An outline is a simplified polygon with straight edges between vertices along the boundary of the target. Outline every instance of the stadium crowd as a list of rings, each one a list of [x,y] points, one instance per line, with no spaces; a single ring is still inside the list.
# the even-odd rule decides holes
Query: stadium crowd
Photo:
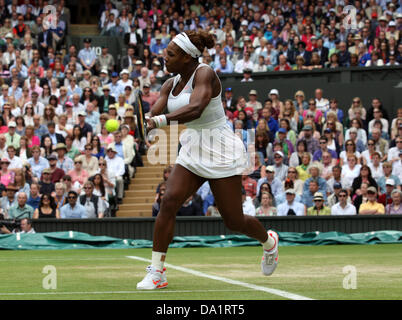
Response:
[[[186,30],[204,29],[213,34],[216,42],[215,47],[204,52],[199,61],[209,64],[218,74],[234,72],[243,73],[245,81],[249,81],[253,72],[345,67],[395,65],[402,62],[402,49],[400,33],[402,25],[402,10],[397,0],[343,1],[221,1],[153,1],[149,4],[141,1],[105,1],[99,9],[99,30],[101,35],[121,38],[127,46],[127,53],[120,58],[111,55],[106,45],[97,56],[90,38],[86,38],[82,46],[64,46],[71,21],[71,12],[64,1],[0,0],[0,171],[1,211],[5,218],[85,218],[111,216],[121,202],[128,182],[141,162],[140,157],[149,145],[141,139],[136,117],[137,93],[141,92],[145,112],[151,109],[157,99],[163,78],[169,75],[164,65],[167,44],[177,34]],[[249,139],[247,129],[255,128],[257,154],[254,172],[243,177],[245,212],[251,214],[319,214],[337,212],[373,213],[374,207],[383,213],[401,213],[400,196],[402,136],[402,110],[398,111],[397,118],[391,119],[378,99],[373,99],[371,107],[363,106],[358,96],[344,114],[334,97],[327,97],[319,88],[310,99],[300,90],[292,97],[283,98],[275,88],[269,91],[268,99],[259,97],[255,90],[251,90],[248,97],[234,97],[231,88],[226,88],[222,97],[228,120],[246,144]],[[219,214],[207,184],[182,207],[182,215]],[[352,29],[345,27],[343,8],[352,3],[356,9],[356,26]],[[48,25],[43,10],[48,3],[56,7],[55,21]],[[121,125],[119,130],[111,134],[104,128],[107,119],[117,119]],[[165,188],[160,184],[153,210],[156,215]],[[378,206],[369,199],[374,187]],[[346,204],[342,200],[345,191],[348,197]],[[335,205],[340,205],[342,210],[332,210]]]

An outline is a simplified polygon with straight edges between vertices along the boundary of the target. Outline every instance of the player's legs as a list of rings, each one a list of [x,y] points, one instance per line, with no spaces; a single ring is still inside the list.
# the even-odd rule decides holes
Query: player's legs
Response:
[[[222,217],[227,228],[233,231],[239,232],[258,240],[263,244],[268,238],[267,233],[260,221],[254,217],[243,214],[242,205],[242,195],[241,190],[242,186],[241,181],[241,176],[233,176],[227,178],[208,180],[217,205],[218,210]]]
[[[260,241],[263,247],[263,254],[261,264],[261,269],[263,274],[269,276],[274,272],[278,263],[278,236],[275,232],[270,230],[267,232],[257,218],[243,214],[242,206],[241,181],[241,176],[235,176],[222,179],[209,180],[210,186],[213,193],[218,210],[222,217],[226,226],[233,231],[239,232],[256,239]]]
[[[164,267],[164,263],[168,247],[173,238],[175,225],[176,215],[185,200],[195,193],[204,182],[204,178],[199,177],[180,165],[176,164],[169,176],[166,185],[166,190],[162,200],[161,207],[156,219],[154,227],[154,232],[152,258],[152,263],[147,269],[147,274],[143,280],[137,284],[137,289],[144,290],[153,290],[167,287],[167,280]]]
[[[153,251],[160,252],[167,252],[168,247],[173,238],[176,215],[183,203],[192,195],[196,192],[205,181],[205,179],[196,175],[182,166],[177,164],[176,163],[166,183],[166,191],[162,200],[160,211],[156,218],[154,228]]]

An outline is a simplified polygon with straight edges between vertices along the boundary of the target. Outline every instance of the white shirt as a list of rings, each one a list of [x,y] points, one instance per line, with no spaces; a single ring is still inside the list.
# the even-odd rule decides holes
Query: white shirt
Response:
[[[107,155],[105,159],[107,163],[108,170],[115,173],[116,177],[121,176],[123,176],[125,172],[125,167],[124,160],[120,157],[116,155],[115,155],[113,159],[110,159]]]
[[[327,110],[328,112],[329,107],[329,100],[324,98],[319,99],[321,100],[315,99],[317,108],[318,108],[324,115]]]
[[[360,164],[356,164],[353,170],[349,168],[349,165],[345,164],[347,165],[342,166],[341,181],[342,187],[346,189],[351,188],[353,183],[353,181],[360,173],[361,166]]]
[[[22,169],[23,167],[23,163],[21,159],[17,156],[14,156],[12,160],[7,156],[7,157],[10,161],[10,163],[8,167],[8,169]]]
[[[331,207],[331,215],[356,215],[356,207],[353,205],[349,203],[346,204],[345,208],[342,208],[340,204],[340,202],[338,202],[338,203]]]
[[[302,203],[294,201],[293,202],[290,206],[287,201],[277,206],[277,216],[286,216],[288,215],[288,211],[289,209],[293,209],[293,210],[297,216],[304,216],[304,206]]]
[[[375,168],[372,162],[369,166],[371,170],[372,177],[377,181],[378,179],[384,175],[383,168],[382,169],[382,164],[381,162],[377,168]]]
[[[387,161],[390,161],[396,159],[400,159],[399,155],[400,149],[399,151],[398,147],[394,147],[389,149],[388,154]],[[393,163],[393,168],[396,166],[394,165],[400,161],[396,161],[394,162]]]
[[[251,197],[247,196],[245,201],[243,203],[243,213],[250,216],[255,216],[256,212],[255,213],[256,209],[254,205]]]
[[[34,114],[36,114],[42,116],[44,115],[44,110],[45,106],[40,102],[38,101],[34,107],[33,104],[31,101],[25,104],[23,108],[23,112],[25,115],[26,106],[31,105],[33,106],[34,110]]]
[[[247,61],[246,61],[242,59],[237,62],[235,66],[235,70],[234,71],[238,73],[243,73],[244,69],[249,69],[253,70],[254,65],[252,61],[251,60]]]

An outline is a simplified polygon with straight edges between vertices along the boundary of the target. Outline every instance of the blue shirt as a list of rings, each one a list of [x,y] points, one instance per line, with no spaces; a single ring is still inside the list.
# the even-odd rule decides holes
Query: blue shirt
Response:
[[[40,141],[42,137],[43,136],[45,135],[48,134],[48,130],[46,126],[42,125],[40,125],[39,128],[38,128],[34,130],[34,134],[39,137]]]
[[[119,83],[113,84],[112,82],[107,85],[110,87],[110,95],[111,95],[117,100],[120,94],[123,93],[124,93],[124,89],[122,85],[118,84]]]
[[[283,193],[283,185],[281,181],[277,178],[274,178],[272,182],[270,184],[272,193],[274,197],[278,196],[279,194]],[[260,192],[260,188],[263,183],[268,182],[267,178],[261,178],[258,180],[257,187],[257,194],[261,193]]]
[[[313,156],[313,161],[321,161],[322,159],[322,153],[323,153],[321,149],[320,149],[316,151],[315,152]],[[337,155],[336,151],[329,149],[325,150],[330,153],[333,159],[338,159],[338,155]]]
[[[35,198],[32,198],[30,195],[29,199],[28,199],[26,204],[31,206],[34,210],[38,208],[39,206],[40,201],[41,197],[39,196]]]
[[[96,59],[96,54],[94,49],[92,48],[86,49],[84,48],[79,51],[78,58],[83,60],[83,61],[86,65],[87,66],[91,65]]]
[[[123,159],[124,159],[123,146],[123,144],[121,143],[115,143],[115,147],[117,152],[117,155]]]
[[[92,111],[92,112],[90,115],[87,111],[87,114],[85,122],[92,126],[92,127],[94,131],[96,127],[100,120],[99,119],[100,115],[99,112],[95,111]]]
[[[85,207],[80,204],[77,202],[74,207],[73,209],[70,204],[67,204],[63,206],[60,210],[60,217],[64,219],[74,219],[87,218],[87,213]]]
[[[400,180],[397,176],[393,175],[389,175],[391,176],[387,178],[385,176],[381,176],[377,181],[378,187],[380,188],[380,192],[382,193],[386,193],[386,180],[389,179],[390,179],[394,180],[395,184],[395,186],[399,186],[400,184]]]
[[[156,55],[161,54],[162,54],[163,49],[167,48],[166,47],[166,45],[161,42],[160,44],[156,43],[153,45],[152,45],[150,49],[152,53]]]
[[[37,164],[33,157],[30,157],[27,162],[31,165],[32,171],[36,177],[40,178],[43,170],[46,168],[49,168],[49,164],[48,160],[42,157],[39,157]]]

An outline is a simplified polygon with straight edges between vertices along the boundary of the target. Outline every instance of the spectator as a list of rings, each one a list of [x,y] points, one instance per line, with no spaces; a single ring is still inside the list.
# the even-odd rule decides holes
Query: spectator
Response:
[[[372,176],[376,182],[377,181],[384,175],[383,169],[383,165],[381,162],[381,155],[377,152],[373,154],[372,161],[371,165],[369,165],[372,175]]]
[[[376,188],[371,186],[367,190],[368,202],[364,203],[361,204],[359,212],[359,215],[366,215],[383,214],[385,213],[385,209],[383,205],[377,202],[377,190]]]
[[[40,179],[42,172],[45,168],[49,168],[49,164],[48,160],[41,156],[41,151],[39,147],[38,146],[34,146],[31,150],[32,154],[32,157],[28,159],[28,163],[31,167],[34,175],[37,179]]]
[[[260,192],[260,188],[263,183],[268,182],[271,188],[273,196],[275,197],[279,195],[279,194],[283,192],[283,186],[281,182],[278,178],[275,177],[275,170],[273,166],[267,166],[266,169],[266,177],[262,178],[259,179],[257,185],[257,194],[261,193]]]
[[[257,182],[253,179],[251,178],[247,175],[242,175],[242,185],[246,193],[246,196],[252,198],[250,199],[255,199],[256,195],[257,186]]]
[[[88,182],[85,182],[83,187],[84,191],[84,194],[79,197],[80,204],[85,207],[87,214],[87,218],[102,218],[105,216],[105,212],[106,208],[104,201],[98,196],[94,194],[93,195],[94,189],[94,184],[90,181],[86,181]]]
[[[76,159],[82,161],[82,169],[86,171],[87,172],[89,177],[93,176],[98,170],[98,159],[94,156],[92,154],[93,149],[92,144],[89,143],[85,145],[85,150],[83,155],[77,157]]]
[[[376,181],[378,182],[379,192],[383,195],[386,191],[385,185],[387,180],[389,179],[393,181],[395,186],[400,190],[401,188],[401,183],[398,177],[392,174],[392,163],[390,162],[384,162],[383,164],[382,162],[383,175]]]
[[[356,208],[353,204],[349,203],[348,202],[348,191],[345,189],[341,189],[338,195],[339,201],[339,202],[332,206],[331,209],[331,215],[356,215]]]
[[[53,197],[48,194],[43,194],[40,198],[40,202],[38,208],[36,208],[33,215],[33,219],[50,218],[54,218],[59,219],[60,217],[60,213],[58,208],[55,202]]]
[[[17,200],[16,193],[19,189],[13,184],[8,184],[5,189],[6,193],[6,194],[1,197],[0,200],[0,206],[4,215],[5,219],[9,217],[8,211],[9,213],[10,208],[18,204]]]
[[[281,181],[285,180],[288,170],[288,166],[283,163],[284,159],[284,155],[282,151],[275,151],[274,154],[274,162],[275,178],[276,178]]]
[[[310,125],[305,125],[303,128],[304,135],[303,137],[298,139],[296,143],[297,145],[299,141],[305,141],[307,146],[307,152],[311,153],[309,154],[314,154],[319,148],[319,141],[312,136],[313,130],[312,126]]]
[[[272,196],[270,193],[266,192],[262,192],[261,197],[261,201],[260,205],[256,210],[256,216],[276,216],[277,214],[277,208],[275,208],[272,204]]]
[[[82,166],[83,161],[81,160],[79,156],[74,159],[74,168],[66,173],[68,174],[67,175],[71,177],[71,179],[72,183],[76,189],[80,190],[89,177],[88,171],[84,170]]]
[[[396,190],[396,189],[392,191],[391,195],[392,199],[392,203],[388,204],[387,205],[385,211],[386,214],[402,214],[402,207],[401,202],[402,194],[400,190]]]
[[[117,156],[116,146],[108,146],[106,151],[106,155],[107,154],[105,159],[108,167],[110,171],[114,172],[116,180],[117,196],[119,205],[122,201],[124,193],[124,182],[123,178],[125,174],[125,166],[123,158]]]
[[[306,209],[304,205],[300,202],[296,202],[295,199],[296,194],[294,190],[292,189],[287,189],[286,192],[286,202],[285,202],[281,204],[277,207],[277,215],[280,216],[302,216],[306,215]]]
[[[314,206],[311,207],[307,209],[307,215],[310,216],[330,215],[331,213],[331,209],[328,207],[324,205],[324,198],[322,193],[318,192],[317,191],[314,195],[313,202],[314,200]]]
[[[135,151],[136,153],[134,146],[128,141],[123,142],[122,138],[122,134],[120,130],[118,130],[113,133],[114,138],[114,142],[113,142],[108,146],[109,150],[110,148],[114,148],[116,151],[116,156],[121,158],[124,162],[124,172],[125,172],[124,176],[128,176],[129,178],[133,177],[134,173],[135,173],[135,169],[133,165],[133,161],[135,156]]]
[[[387,179],[385,183],[385,192],[379,195],[378,198],[377,202],[383,204],[385,208],[387,205],[388,204],[392,203],[392,199],[391,195],[393,190],[395,190],[395,184],[394,180],[390,179]]]
[[[87,213],[85,207],[78,203],[77,202],[78,195],[77,192],[73,191],[69,191],[68,194],[68,198],[67,196],[68,203],[63,206],[60,210],[60,218],[64,219],[68,219],[87,218]]]
[[[34,211],[34,210],[31,206],[27,204],[27,194],[23,192],[20,192],[17,197],[17,204],[15,204],[9,208],[8,213],[8,218],[13,219],[20,220],[24,218],[32,218]]]
[[[243,213],[247,215],[254,216],[256,215],[256,209],[253,203],[252,198],[246,195],[246,192],[243,187],[242,190],[242,203]]]

